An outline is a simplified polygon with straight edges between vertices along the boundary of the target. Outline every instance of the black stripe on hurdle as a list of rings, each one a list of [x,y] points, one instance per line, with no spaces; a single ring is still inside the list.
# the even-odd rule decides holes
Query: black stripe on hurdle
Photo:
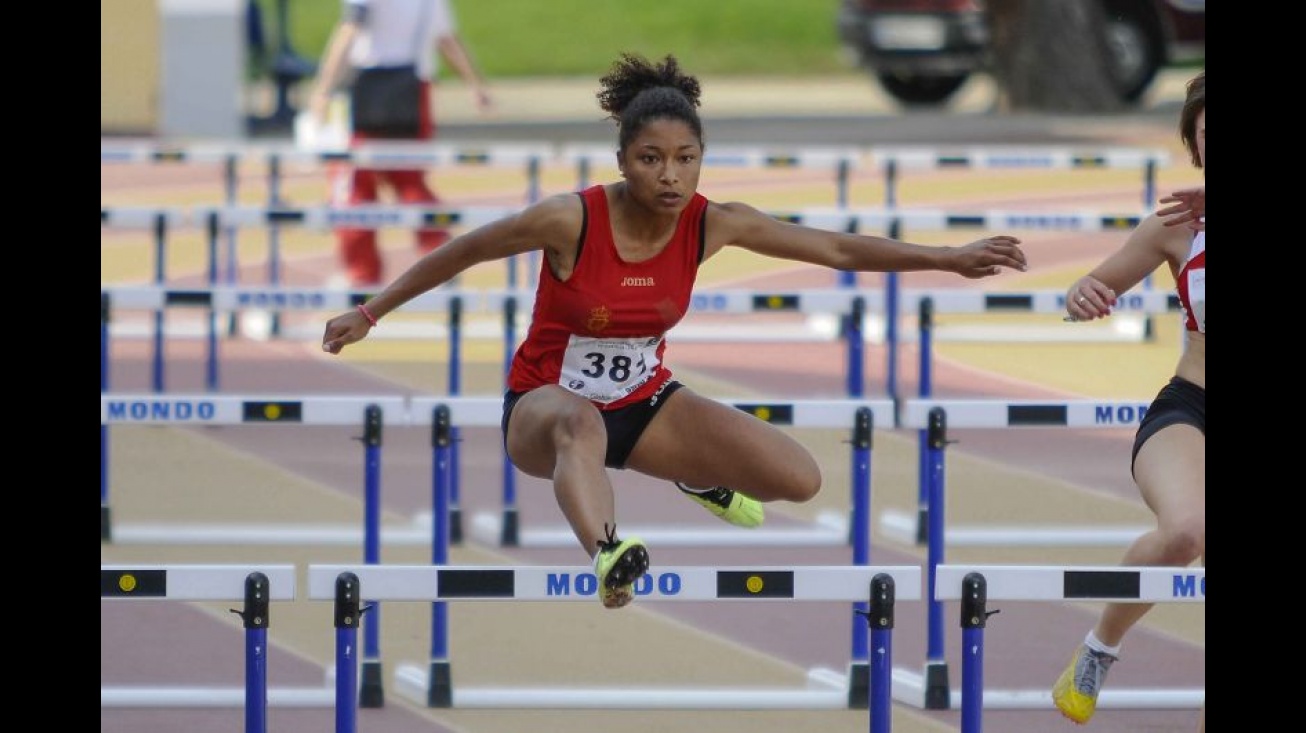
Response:
[[[791,425],[793,421],[793,406],[789,404],[736,404],[737,408],[769,423],[779,425]]]
[[[795,294],[757,294],[752,297],[752,311],[795,311],[799,309],[799,296]]]
[[[212,306],[212,293],[208,291],[175,291],[171,290],[164,293],[164,304],[170,306]]]
[[[1077,168],[1101,168],[1106,166],[1106,159],[1102,156],[1080,155],[1072,156],[1071,163],[1072,167]]]
[[[515,596],[515,573],[511,570],[473,570],[443,569],[438,571],[437,594],[438,598],[511,598]]]
[[[166,571],[158,569],[120,570],[102,570],[101,569],[101,598],[142,597],[166,597]]]
[[[946,228],[975,227],[983,227],[985,224],[985,216],[966,215],[966,216],[959,215],[945,217]]]
[[[1012,426],[1047,426],[1068,425],[1067,406],[1063,404],[1053,404],[1049,405],[1008,405],[1007,425]]]
[[[796,167],[799,162],[797,156],[787,155],[766,155],[763,160],[763,166],[773,168],[789,168]]]
[[[1180,300],[1177,294],[1168,294],[1166,303],[1168,311],[1177,312],[1181,310]]]
[[[755,598],[794,598],[794,576],[793,571],[717,571],[717,597],[722,599]]]
[[[306,212],[298,209],[271,209],[266,212],[266,218],[269,223],[303,223],[306,218]]]
[[[302,402],[296,401],[243,401],[242,406],[242,422],[302,422]]]
[[[458,224],[461,220],[461,214],[457,212],[423,212],[422,220],[424,226],[431,227],[445,227]]]
[[[1003,310],[1008,311],[1033,311],[1033,296],[1028,294],[985,294],[984,299],[984,310],[995,311]]]
[[[349,295],[349,302],[350,306],[354,307],[365,304],[375,294],[363,292],[351,292]]]
[[[1136,599],[1141,596],[1141,573],[1134,571],[1109,570],[1107,571],[1065,571],[1063,579],[1063,595],[1064,599],[1085,598],[1103,598]]]
[[[454,157],[455,163],[470,165],[481,165],[488,164],[490,160],[490,156],[488,152],[474,151],[456,153]]]
[[[936,160],[936,166],[940,168],[956,167],[970,167],[971,163],[970,157],[960,156],[939,156]]]
[[[1124,230],[1136,228],[1142,218],[1138,216],[1105,216],[1100,218],[1099,223],[1101,228],[1109,230]]]

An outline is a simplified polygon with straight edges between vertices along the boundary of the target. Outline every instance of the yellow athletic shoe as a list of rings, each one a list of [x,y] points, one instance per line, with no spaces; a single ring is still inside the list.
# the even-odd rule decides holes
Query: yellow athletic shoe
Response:
[[[615,537],[615,527],[608,529],[606,524],[607,540],[599,542],[599,551],[594,557],[595,573],[598,580],[598,595],[605,608],[620,608],[630,603],[634,597],[633,583],[647,572],[649,565],[649,555],[646,547],[640,539],[634,537],[619,542]]]
[[[1086,724],[1095,713],[1098,695],[1106,674],[1117,658],[1109,653],[1092,650],[1086,645],[1081,645],[1076,651],[1070,662],[1055,684],[1052,693],[1055,705],[1065,717],[1079,724]]]
[[[764,519],[764,509],[762,503],[737,491],[721,486],[701,491],[690,489],[680,482],[674,483],[682,492],[716,516],[733,525],[746,528],[754,528],[760,526]]]

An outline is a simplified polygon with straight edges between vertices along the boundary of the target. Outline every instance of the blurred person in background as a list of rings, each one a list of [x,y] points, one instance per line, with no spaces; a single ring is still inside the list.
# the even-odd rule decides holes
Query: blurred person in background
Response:
[[[1086,321],[1110,316],[1117,295],[1133,288],[1164,263],[1174,277],[1183,314],[1184,338],[1183,351],[1174,373],[1147,409],[1135,435],[1131,471],[1142,497],[1156,519],[1156,528],[1141,535],[1124,553],[1123,566],[1186,566],[1205,557],[1205,274],[1204,185],[1174,192],[1160,201],[1168,205],[1141,221],[1121,248],[1070,287],[1065,298],[1069,320]],[[1108,670],[1119,658],[1123,637],[1152,607],[1146,603],[1108,603],[1053,687],[1053,701],[1065,717],[1083,725],[1094,715],[1099,692]],[[1204,171],[1205,149],[1204,70],[1189,81],[1179,123],[1179,134],[1194,166]],[[1197,729],[1204,732],[1204,706]]]
[[[414,65],[422,84],[416,89],[420,111],[420,126],[414,136],[399,140],[434,140],[436,128],[432,106],[441,57],[447,60],[467,85],[481,111],[486,113],[493,104],[485,83],[457,31],[456,17],[448,0],[343,0],[342,16],[329,41],[311,94],[309,111],[320,125],[326,121],[331,98],[336,89],[348,86],[350,77],[359,70]],[[421,169],[369,169],[338,165],[331,174],[331,203],[336,206],[377,203],[381,186],[390,187],[399,203],[431,205],[441,203]],[[383,261],[378,245],[378,232],[374,229],[341,228],[337,230],[339,256],[348,286],[370,286],[382,283]],[[416,246],[424,254],[449,240],[448,230],[431,228],[416,232]],[[353,145],[377,139],[397,140],[355,129],[350,138]]]

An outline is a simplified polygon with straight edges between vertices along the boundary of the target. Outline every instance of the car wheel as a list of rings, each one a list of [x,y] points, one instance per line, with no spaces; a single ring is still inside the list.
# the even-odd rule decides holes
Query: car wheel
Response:
[[[1139,101],[1158,73],[1161,61],[1159,52],[1143,25],[1137,18],[1125,15],[1108,18],[1105,25],[1106,42],[1109,51],[1108,62],[1113,84],[1122,100],[1131,103]]]
[[[965,73],[961,74],[934,76],[900,76],[889,73],[882,73],[877,75],[882,86],[887,92],[901,103],[913,105],[936,105],[947,101],[965,82],[969,75]]]

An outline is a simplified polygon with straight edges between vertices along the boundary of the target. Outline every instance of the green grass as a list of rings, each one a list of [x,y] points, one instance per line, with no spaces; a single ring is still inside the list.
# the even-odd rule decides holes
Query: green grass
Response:
[[[656,59],[672,52],[689,72],[702,76],[749,75],[806,76],[855,72],[841,49],[834,24],[838,0],[659,0],[652,2],[629,0],[453,0],[461,34],[484,73],[490,78],[547,76],[599,76],[626,50]],[[318,61],[341,9],[340,0],[286,0],[291,46],[297,54]],[[264,9],[264,21],[269,43],[276,49],[278,0],[257,0]]]

